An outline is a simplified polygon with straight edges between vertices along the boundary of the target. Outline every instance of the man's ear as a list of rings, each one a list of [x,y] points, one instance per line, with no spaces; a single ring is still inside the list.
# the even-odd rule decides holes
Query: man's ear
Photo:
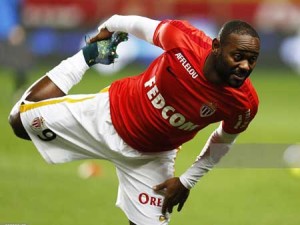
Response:
[[[220,40],[218,38],[214,38],[212,42],[212,52],[215,54],[217,54],[220,48],[221,44],[220,45]]]

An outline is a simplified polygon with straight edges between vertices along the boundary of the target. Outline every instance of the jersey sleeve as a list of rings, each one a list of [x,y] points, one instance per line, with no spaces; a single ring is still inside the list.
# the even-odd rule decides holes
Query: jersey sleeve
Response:
[[[222,125],[225,132],[231,134],[235,134],[240,133],[246,130],[251,121],[253,120],[257,113],[259,104],[259,99],[255,89],[250,79],[247,79],[242,87],[238,90],[232,91],[232,95],[234,96],[235,102],[232,98],[232,103],[230,107],[233,108],[232,112],[235,112],[223,119]]]
[[[153,40],[154,45],[159,47],[166,51],[176,48],[187,48],[192,47],[196,44],[198,46],[203,47],[210,48],[210,44],[211,40],[204,32],[196,28],[186,21],[176,20],[163,20],[157,27],[154,33]]]
[[[99,31],[104,28],[106,28],[111,32],[119,31],[126,32],[135,36],[152,44],[154,32],[160,21],[140,16],[136,16],[134,15],[128,16],[114,15],[111,17],[99,26],[98,29]]]
[[[254,118],[257,113],[258,107],[258,105],[254,105],[251,109],[244,110],[246,111],[241,111],[237,113],[233,116],[225,120],[223,120],[222,125],[224,131],[229,134],[237,134],[242,132],[245,131],[250,123]]]

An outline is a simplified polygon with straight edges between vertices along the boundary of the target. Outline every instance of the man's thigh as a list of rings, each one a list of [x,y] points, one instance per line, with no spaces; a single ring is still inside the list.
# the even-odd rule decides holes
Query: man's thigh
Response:
[[[109,110],[108,93],[93,95],[77,95],[51,99],[38,102],[28,102],[21,106],[21,117],[23,125],[34,144],[46,161],[53,163],[61,163],[80,159],[93,158],[99,158],[107,159],[110,155],[110,147],[116,145],[120,145],[114,141],[119,141],[111,124]],[[108,141],[111,146],[107,146]]]
[[[163,193],[158,193],[153,191],[152,187],[174,176],[174,166],[176,154],[176,150],[168,152],[164,152],[160,155],[156,154],[157,156],[134,159],[127,158],[121,162],[116,162],[117,173],[119,180],[119,184],[117,204],[124,212],[130,221],[131,221],[137,225],[147,224],[148,225],[166,225],[169,221],[169,216],[163,216],[161,212],[164,197]]]

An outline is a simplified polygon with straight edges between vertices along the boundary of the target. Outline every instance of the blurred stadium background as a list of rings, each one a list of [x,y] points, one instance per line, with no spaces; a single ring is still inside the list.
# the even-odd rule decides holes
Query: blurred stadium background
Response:
[[[1,144],[0,151],[0,224],[21,224],[36,225],[127,224],[127,220],[121,211],[114,206],[117,188],[117,181],[113,165],[103,161],[92,161],[98,165],[97,175],[89,179],[81,179],[76,172],[81,162],[52,166],[43,161],[31,143],[16,139],[8,126],[7,117],[11,108],[24,89],[31,83],[65,58],[77,52],[84,41],[84,36],[94,32],[99,23],[113,14],[135,14],[158,19],[186,19],[213,37],[224,22],[233,18],[243,19],[254,25],[260,33],[262,44],[261,54],[258,65],[251,78],[257,88],[261,103],[258,115],[245,134],[238,139],[236,153],[247,156],[245,165],[232,163],[214,170],[208,175],[194,188],[182,213],[174,213],[171,224],[176,225],[194,225],[198,224],[213,225],[251,225],[255,224],[272,225],[300,225],[299,207],[300,203],[299,197],[300,177],[299,171],[288,169],[283,159],[285,149],[292,145],[299,153],[300,132],[300,1],[292,1],[226,0],[167,0],[163,1],[147,0],[7,0],[0,0],[0,84],[1,88],[0,105]],[[161,51],[132,37],[128,43],[120,45],[118,62],[111,67],[99,67],[88,72],[81,83],[72,89],[72,93],[95,93],[116,79],[138,73]],[[183,146],[177,160],[176,175],[180,174],[191,164],[215,126],[206,129],[193,141]],[[297,161],[297,154],[291,155],[292,161]],[[259,159],[261,163],[254,163]]]

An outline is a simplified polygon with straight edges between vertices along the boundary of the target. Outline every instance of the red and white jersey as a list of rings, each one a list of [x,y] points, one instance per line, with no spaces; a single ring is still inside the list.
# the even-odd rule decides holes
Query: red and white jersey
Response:
[[[143,73],[137,76],[125,78],[112,83],[110,90],[110,107],[112,122],[116,130],[126,143],[137,150],[145,152],[152,152],[172,150],[193,138],[200,130],[212,123],[222,121],[224,131],[231,134],[235,134],[244,131],[257,112],[258,106],[258,97],[249,79],[239,88],[234,88],[217,85],[208,81],[203,74],[203,69],[206,58],[211,51],[212,40],[201,31],[192,26],[187,21],[165,20],[160,23],[154,34],[153,43],[165,50]]]

